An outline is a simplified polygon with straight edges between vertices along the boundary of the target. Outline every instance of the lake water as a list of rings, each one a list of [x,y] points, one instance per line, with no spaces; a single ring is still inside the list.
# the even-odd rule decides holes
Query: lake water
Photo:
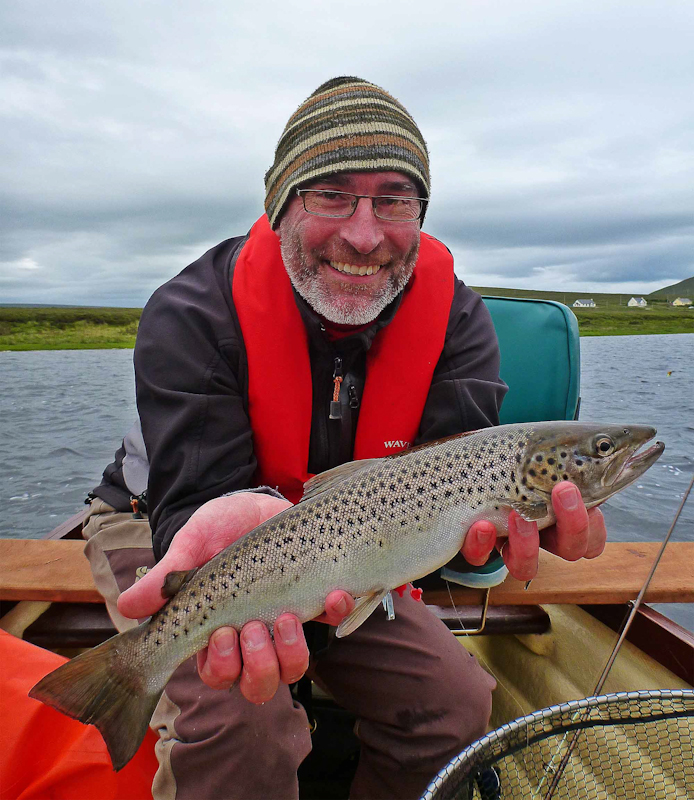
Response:
[[[135,416],[132,358],[131,350],[0,352],[0,537],[40,537],[81,508],[87,492],[96,485]],[[593,337],[581,338],[582,393],[581,420],[625,423],[642,422],[655,425],[667,449],[659,462],[636,483],[603,505],[611,540],[663,540],[694,470],[694,334],[655,336]],[[673,538],[694,541],[694,497],[685,508]],[[657,607],[694,631],[694,605],[661,606]]]

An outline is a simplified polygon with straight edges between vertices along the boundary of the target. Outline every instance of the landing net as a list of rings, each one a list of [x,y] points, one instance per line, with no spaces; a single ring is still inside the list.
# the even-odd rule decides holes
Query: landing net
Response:
[[[438,773],[421,800],[598,800],[694,800],[694,690],[624,692],[583,699],[549,707],[506,724],[470,745]]]

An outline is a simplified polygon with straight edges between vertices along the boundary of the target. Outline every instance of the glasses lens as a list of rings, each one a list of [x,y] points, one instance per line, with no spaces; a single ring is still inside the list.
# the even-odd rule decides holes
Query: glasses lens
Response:
[[[310,213],[327,216],[346,217],[351,215],[356,200],[354,195],[328,191],[308,190],[303,194],[304,200],[304,208]]]
[[[354,212],[359,196],[338,191],[318,190],[301,190],[300,193],[303,198],[305,210],[310,213],[323,216],[334,217],[349,217]],[[378,196],[372,198],[375,214],[379,219],[394,221],[405,221],[416,220],[421,217],[423,201],[418,198],[390,196]]]
[[[416,198],[402,197],[377,197],[375,200],[375,212],[378,217],[385,220],[416,220],[421,216],[422,204],[420,200]]]

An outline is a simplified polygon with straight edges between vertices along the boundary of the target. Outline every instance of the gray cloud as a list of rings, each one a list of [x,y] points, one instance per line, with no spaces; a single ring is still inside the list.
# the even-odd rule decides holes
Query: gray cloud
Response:
[[[154,288],[222,238],[243,233],[262,212],[263,177],[286,119],[308,94],[332,74],[356,74],[383,85],[407,106],[428,138],[432,158],[433,192],[426,228],[447,242],[456,255],[459,272],[476,285],[644,291],[694,274],[694,48],[694,16],[690,2],[533,1],[522,4],[504,0],[492,4],[437,2],[423,14],[421,4],[405,0],[394,13],[392,4],[354,0],[342,14],[317,1],[245,4],[215,0],[205,4],[152,2],[69,0],[57,5],[46,0],[27,0],[0,7],[0,302],[64,302],[142,305]]]

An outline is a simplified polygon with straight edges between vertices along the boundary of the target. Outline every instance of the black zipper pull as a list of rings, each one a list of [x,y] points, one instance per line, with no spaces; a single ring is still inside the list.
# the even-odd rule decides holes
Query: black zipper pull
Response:
[[[355,409],[359,407],[360,402],[358,396],[356,387],[354,385],[350,385],[348,390],[349,404],[350,408]]]
[[[339,398],[341,384],[343,380],[342,369],[342,357],[336,356],[334,360],[334,366],[333,381],[334,385],[333,392],[333,396],[330,405],[329,419],[334,420],[338,420],[342,418],[341,405]]]

